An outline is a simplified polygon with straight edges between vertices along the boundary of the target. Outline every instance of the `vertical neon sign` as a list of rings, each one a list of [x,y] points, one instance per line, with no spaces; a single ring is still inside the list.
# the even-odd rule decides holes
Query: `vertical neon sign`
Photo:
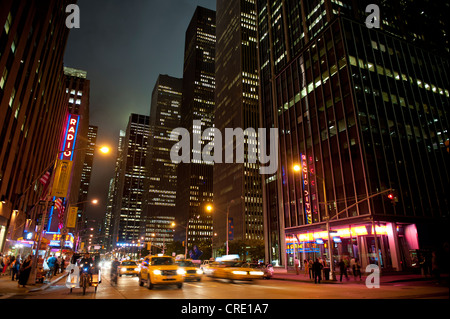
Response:
[[[79,115],[69,114],[67,121],[64,139],[62,149],[61,148],[59,159],[64,160],[72,161],[74,157],[75,146],[76,144],[79,125],[80,117]],[[52,219],[54,211],[54,207],[52,207],[50,211],[49,218],[48,226],[47,227],[47,231],[50,231],[52,223]],[[57,199],[53,198],[53,202]]]
[[[306,219],[306,223],[308,224],[312,224],[311,200],[309,190],[309,181],[308,166],[307,159],[306,155],[301,154],[302,165],[302,169],[303,191],[303,198],[305,213]]]
[[[61,157],[60,159],[64,160],[68,160],[72,161],[74,156],[74,152],[76,143],[79,124],[79,120],[80,116],[76,115],[70,114],[68,118],[68,119],[64,141],[63,148],[61,151]]]

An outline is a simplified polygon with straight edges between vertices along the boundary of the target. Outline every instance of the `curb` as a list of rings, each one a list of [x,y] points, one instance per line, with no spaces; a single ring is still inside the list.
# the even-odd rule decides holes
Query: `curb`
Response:
[[[40,291],[44,290],[48,288],[54,284],[55,284],[64,278],[68,276],[68,273],[66,273],[64,274],[55,280],[41,287],[29,290],[28,291],[29,293],[34,292]]]
[[[314,280],[306,280],[291,278],[273,277],[272,276],[271,280],[275,280],[290,281],[300,282],[309,283],[314,283]],[[321,280],[321,283],[338,284],[341,282],[334,280]]]

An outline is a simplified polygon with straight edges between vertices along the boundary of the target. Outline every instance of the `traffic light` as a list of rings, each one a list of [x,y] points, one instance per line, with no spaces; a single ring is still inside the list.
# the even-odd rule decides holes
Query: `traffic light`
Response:
[[[396,197],[393,193],[389,193],[388,195],[388,199],[390,199],[392,204],[395,206],[396,204]]]

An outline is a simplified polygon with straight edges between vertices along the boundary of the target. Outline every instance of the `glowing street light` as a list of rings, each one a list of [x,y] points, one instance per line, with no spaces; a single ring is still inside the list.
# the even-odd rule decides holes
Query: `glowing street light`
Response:
[[[104,146],[99,149],[101,153],[105,154],[109,154],[110,152],[110,148],[106,146]]]

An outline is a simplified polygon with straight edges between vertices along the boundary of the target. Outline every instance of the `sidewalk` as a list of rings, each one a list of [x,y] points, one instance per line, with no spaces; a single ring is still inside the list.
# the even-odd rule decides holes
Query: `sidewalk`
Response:
[[[418,274],[405,273],[399,272],[388,272],[390,273],[381,274],[380,280],[380,284],[394,283],[401,282],[434,282],[438,281],[434,278],[428,277],[425,278]],[[311,283],[315,282],[309,278],[309,275],[304,274],[304,270],[300,271],[300,275],[296,275],[295,270],[275,269],[272,279],[275,280],[284,280]],[[355,279],[353,275],[349,275],[349,280],[347,280],[344,275],[342,282],[339,282],[340,276],[338,271],[335,275],[337,280],[333,281],[323,280],[323,275],[321,283],[328,284],[353,284],[364,283],[367,276],[363,274],[361,281]],[[442,274],[441,277],[441,282],[448,282],[448,274]]]
[[[43,290],[49,288],[50,286],[55,284],[67,276],[67,273],[57,274],[57,275],[53,277],[51,282],[38,283],[35,285],[27,285],[26,288],[18,287],[18,281],[12,281],[10,276],[0,276],[0,299],[5,296],[19,294],[25,294]]]

